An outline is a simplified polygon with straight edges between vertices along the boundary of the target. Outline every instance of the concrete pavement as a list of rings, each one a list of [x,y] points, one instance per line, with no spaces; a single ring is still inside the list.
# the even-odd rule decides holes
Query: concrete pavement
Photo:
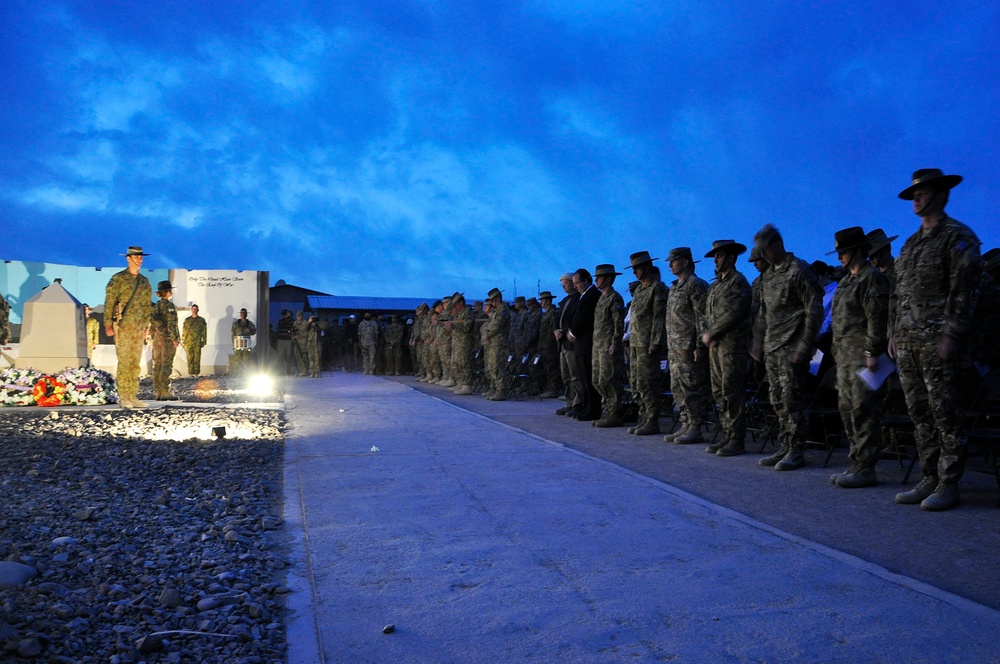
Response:
[[[556,426],[589,438],[600,431],[544,413],[556,403],[488,402],[472,396],[452,403],[403,383],[377,377],[339,373],[332,377],[287,382],[286,515],[298,561],[291,578],[293,616],[289,624],[289,662],[494,662],[518,660],[584,662],[635,661],[1000,661],[997,636],[1000,614],[996,610],[701,497],[656,478],[566,446],[530,430]],[[496,410],[477,414],[460,406],[464,403]],[[522,426],[509,423],[514,412]]]

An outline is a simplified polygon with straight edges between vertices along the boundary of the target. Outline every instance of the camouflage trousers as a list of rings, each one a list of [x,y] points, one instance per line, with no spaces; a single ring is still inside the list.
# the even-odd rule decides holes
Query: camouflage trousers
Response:
[[[509,387],[509,383],[507,373],[507,362],[509,354],[509,349],[506,345],[497,343],[492,343],[485,346],[486,356],[486,372],[489,383],[490,391],[506,396]]]
[[[452,360],[452,336],[438,338],[436,347],[441,368],[441,374],[443,379],[453,379]]]
[[[397,345],[386,345],[386,374],[399,375],[403,372],[403,350],[401,346]]]
[[[639,409],[639,422],[658,422],[660,414],[661,398],[658,389],[661,373],[659,356],[649,354],[646,348],[630,347],[630,385],[634,399]]]
[[[601,398],[602,412],[605,417],[620,416],[620,411],[623,393],[624,356],[621,347],[616,348],[616,353],[612,355],[608,351],[608,343],[599,348],[595,341],[592,363],[593,384]]]
[[[852,462],[868,468],[875,466],[880,458],[881,450],[881,416],[886,390],[885,383],[879,390],[871,391],[857,374],[865,367],[863,351],[858,349],[848,357],[848,353],[835,351],[838,407],[843,425],[850,444],[850,458]]]
[[[668,354],[671,388],[673,399],[679,410],[681,423],[698,426],[704,422],[708,403],[709,379],[709,367],[704,353],[696,362],[694,358],[694,350],[670,350]]]
[[[361,347],[363,374],[374,374],[376,366],[376,357],[377,347],[374,345],[366,345],[362,344]]]
[[[153,362],[152,375],[154,394],[157,397],[169,394],[172,371],[176,348],[172,342],[166,342],[154,339],[152,346],[152,358]]]
[[[184,347],[186,352],[188,373],[192,376],[196,376],[200,374],[201,350],[203,349],[199,346],[189,345]]]
[[[574,351],[560,349],[560,373],[565,391],[565,406],[575,408],[585,401],[585,383]]]
[[[909,414],[915,425],[915,438],[923,475],[936,476],[941,480],[958,481],[964,473],[966,438],[960,427],[959,412],[960,404],[957,385],[958,361],[941,359],[936,352],[936,340],[925,343],[901,343],[897,345],[897,367]]]
[[[121,397],[131,399],[137,396],[139,385],[140,364],[144,340],[146,332],[146,324],[144,323],[140,326],[119,324],[118,328],[113,338],[115,343],[118,363],[116,374],[117,389]]]
[[[741,442],[745,440],[746,432],[745,404],[746,400],[745,387],[749,370],[749,356],[746,341],[727,339],[710,348],[708,354],[712,395],[718,407],[720,425],[725,439]]]
[[[464,338],[457,336],[452,339],[452,349],[451,364],[453,373],[452,378],[456,381],[457,385],[466,386],[471,386],[473,378],[472,358],[473,350],[472,337]]]
[[[307,368],[307,356],[304,342],[293,339],[292,343],[293,347],[293,356],[295,361],[296,373],[299,375],[305,375]]]
[[[807,407],[803,398],[805,380],[808,369],[808,363],[793,364],[789,359],[789,350],[783,347],[765,355],[765,365],[769,388],[769,398],[778,420],[779,430],[779,441],[782,447],[802,448],[807,435],[808,425]]]
[[[562,379],[558,349],[554,347],[548,348],[543,347],[540,352],[541,358],[542,371],[544,375],[544,390],[557,394],[562,387]]]
[[[309,376],[319,376],[320,370],[320,350],[317,344],[311,344],[307,346],[307,353]]]
[[[440,360],[436,348],[432,342],[423,343],[423,363],[426,376],[438,381],[441,377],[441,369]]]

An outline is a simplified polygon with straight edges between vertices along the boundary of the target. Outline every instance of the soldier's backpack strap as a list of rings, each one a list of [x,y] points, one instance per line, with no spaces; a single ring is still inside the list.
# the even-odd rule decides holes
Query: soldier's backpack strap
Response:
[[[135,286],[133,292],[123,308],[122,309],[119,320],[120,321],[124,319],[126,311],[133,300],[136,293],[138,289],[140,275],[136,275],[136,281]]]

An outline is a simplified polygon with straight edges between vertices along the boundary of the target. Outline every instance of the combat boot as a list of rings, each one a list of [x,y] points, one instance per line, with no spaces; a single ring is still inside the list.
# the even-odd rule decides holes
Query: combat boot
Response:
[[[636,428],[633,432],[634,435],[652,435],[660,433],[660,428],[657,420],[648,420],[641,426]]]
[[[690,426],[686,423],[682,423],[680,428],[673,432],[666,434],[663,438],[664,442],[674,442],[674,439],[685,434]]]
[[[874,467],[862,466],[859,465],[836,477],[835,485],[844,488],[860,488],[877,486],[877,475]]]
[[[761,466],[770,467],[774,466],[786,456],[789,450],[789,445],[783,444],[779,447],[778,451],[771,455],[758,460],[758,464]]]
[[[456,386],[456,382],[454,380],[450,379],[445,379],[438,383],[440,386],[448,388],[449,387],[454,387]]]
[[[717,456],[724,457],[729,457],[741,455],[745,453],[745,444],[743,440],[729,440],[727,444],[719,449],[716,453]]]
[[[594,422],[594,426],[600,428],[607,428],[620,427],[623,423],[623,419],[620,415],[612,414],[613,415],[606,416]]]
[[[687,429],[682,435],[674,437],[673,442],[676,444],[686,445],[687,444],[698,444],[703,442],[700,426],[692,424]]]
[[[456,395],[470,395],[474,393],[470,385],[460,385],[452,392]]]
[[[538,396],[542,399],[553,398],[559,398],[559,393],[552,391],[545,391]]]
[[[957,482],[953,481],[941,480],[937,486],[933,494],[924,499],[920,504],[921,508],[928,511],[941,511],[951,509],[960,505],[961,503]]]
[[[494,401],[506,401],[507,397],[502,394],[493,394],[489,396],[488,395],[487,400]]]
[[[634,426],[628,428],[627,431],[628,434],[635,434],[636,431],[646,425],[646,420],[642,420]]]
[[[896,494],[895,498],[895,502],[899,504],[920,504],[934,493],[938,483],[938,477],[930,475],[925,475],[917,485],[912,490]]]
[[[839,479],[845,476],[855,474],[860,470],[861,466],[856,463],[852,463],[852,465],[846,470],[841,473],[836,473],[830,476],[830,481],[832,484],[837,485]]]
[[[148,407],[148,404],[139,400],[137,397],[133,397],[130,401],[130,408],[134,408],[139,409]]]
[[[798,469],[805,465],[804,456],[801,445],[794,445],[789,448],[788,454],[774,465],[775,470],[782,471],[788,471]]]
[[[705,448],[705,452],[711,454],[715,454],[729,443],[728,437],[724,437],[721,439],[711,443]]]

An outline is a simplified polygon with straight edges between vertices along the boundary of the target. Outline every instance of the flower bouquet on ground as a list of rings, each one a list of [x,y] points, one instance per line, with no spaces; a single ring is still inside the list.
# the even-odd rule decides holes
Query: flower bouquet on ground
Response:
[[[33,397],[36,404],[42,407],[55,407],[61,405],[63,401],[63,397],[66,391],[66,385],[54,377],[47,375],[43,375],[36,383],[33,389]]]
[[[68,369],[54,378],[65,384],[66,388],[61,402],[68,405],[101,405],[111,403],[117,403],[119,399],[115,385],[114,378],[107,372],[99,369],[89,368],[82,368],[78,369]]]
[[[18,368],[10,367],[0,372],[0,407],[17,406],[30,406],[36,404],[33,393],[35,385],[43,375],[31,368]]]

